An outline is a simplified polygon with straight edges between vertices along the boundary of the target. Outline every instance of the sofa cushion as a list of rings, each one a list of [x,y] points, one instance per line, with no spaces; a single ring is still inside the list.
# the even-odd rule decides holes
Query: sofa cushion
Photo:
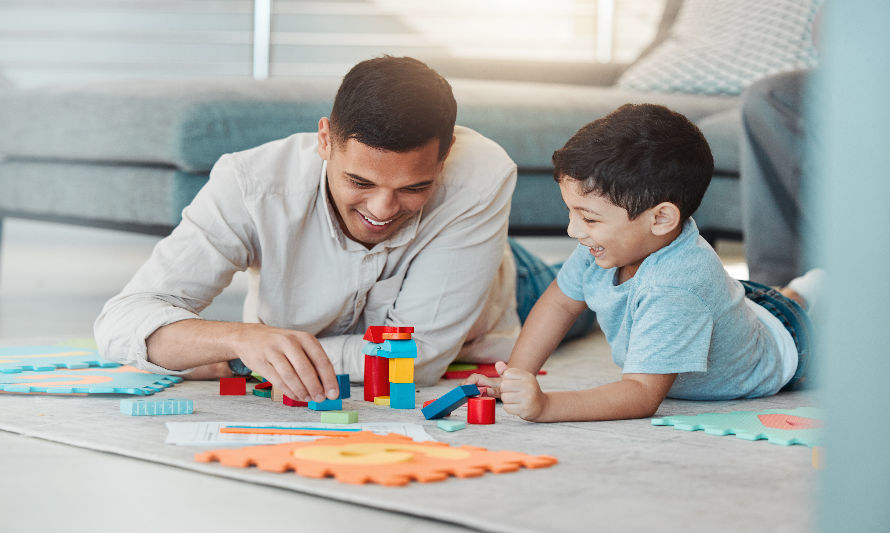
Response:
[[[683,3],[667,38],[648,54],[624,72],[616,84],[621,87],[645,91],[678,92],[709,94],[739,94],[756,79],[775,73],[815,67],[816,53],[812,38],[812,26],[823,0],[729,0],[717,2],[710,0],[688,0]]]
[[[607,87],[586,87],[567,85],[454,79],[452,83],[458,104],[458,122],[476,130],[499,143],[522,169],[537,169],[544,170],[552,168],[552,152],[559,148],[582,126],[605,115],[626,103],[652,103],[661,104],[685,115],[694,122],[719,112],[738,109],[738,97],[656,93],[644,93]]]
[[[735,108],[704,117],[695,122],[709,143],[714,159],[715,172],[726,174],[739,174],[739,147],[742,124],[740,109]]]
[[[107,162],[123,162],[168,165],[190,172],[207,172],[222,154],[245,149],[301,131],[314,131],[317,127],[318,119],[329,114],[340,79],[324,78],[298,81],[233,79],[217,80],[204,79],[182,80],[120,81],[2,91],[0,99],[0,153],[14,156]]]

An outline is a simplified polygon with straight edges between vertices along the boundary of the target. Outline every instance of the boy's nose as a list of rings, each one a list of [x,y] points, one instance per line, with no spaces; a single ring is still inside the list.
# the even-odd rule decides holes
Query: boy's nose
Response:
[[[577,222],[576,217],[571,217],[567,228],[567,232],[568,236],[576,240],[580,240],[586,237],[586,232],[583,231],[583,226]]]

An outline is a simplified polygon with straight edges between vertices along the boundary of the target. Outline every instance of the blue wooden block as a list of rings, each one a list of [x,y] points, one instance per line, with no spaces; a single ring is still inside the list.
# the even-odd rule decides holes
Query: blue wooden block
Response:
[[[120,401],[120,409],[121,413],[133,416],[176,415],[193,413],[193,401],[184,399],[149,400],[135,399],[125,399]]]
[[[390,383],[390,407],[397,409],[415,409],[415,383]]]
[[[337,377],[340,394],[340,399],[346,399],[351,397],[351,393],[350,384],[349,374],[337,374]]]
[[[371,355],[375,356],[378,355],[378,352],[382,345],[375,343],[369,341],[364,344],[362,353],[366,355]]]
[[[313,410],[320,411],[338,410],[342,410],[342,399],[338,399],[334,400],[327,399],[322,402],[316,402],[312,401],[308,402],[308,408]]]
[[[377,354],[379,356],[389,358],[417,358],[417,349],[415,340],[411,339],[405,340],[385,340],[382,344],[380,349]]]
[[[422,408],[422,413],[426,419],[432,419],[444,417],[468,401],[469,397],[478,396],[482,394],[476,385],[471,384],[458,386],[425,407]]]

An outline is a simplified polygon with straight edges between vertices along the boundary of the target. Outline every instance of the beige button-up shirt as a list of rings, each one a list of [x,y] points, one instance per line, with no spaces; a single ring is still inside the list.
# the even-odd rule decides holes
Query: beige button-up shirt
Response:
[[[519,330],[515,296],[515,267],[506,239],[510,202],[516,179],[516,165],[498,145],[468,128],[456,127],[456,140],[431,200],[389,240],[368,249],[343,234],[326,193],[325,163],[317,154],[316,133],[301,133],[248,150],[223,156],[212,169],[209,181],[183,213],[182,222],[157,247],[121,293],[107,302],[95,324],[95,336],[102,356],[109,359],[166,374],[177,374],[147,361],[145,339],[160,327],[185,319],[195,319],[231,281],[235,272],[247,270],[250,283],[244,318],[272,326],[306,331],[317,336],[338,373],[349,373],[353,380],[363,377],[363,334],[368,325],[414,325],[419,354],[414,377],[418,384],[433,384],[453,360],[488,362],[508,357]]]

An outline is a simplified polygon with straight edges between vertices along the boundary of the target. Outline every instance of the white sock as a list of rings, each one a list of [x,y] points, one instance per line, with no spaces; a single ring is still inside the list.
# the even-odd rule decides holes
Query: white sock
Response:
[[[801,295],[807,303],[807,310],[811,313],[824,292],[825,286],[827,282],[827,275],[826,271],[817,268],[810,270],[803,275],[792,280],[788,283],[787,287]]]

